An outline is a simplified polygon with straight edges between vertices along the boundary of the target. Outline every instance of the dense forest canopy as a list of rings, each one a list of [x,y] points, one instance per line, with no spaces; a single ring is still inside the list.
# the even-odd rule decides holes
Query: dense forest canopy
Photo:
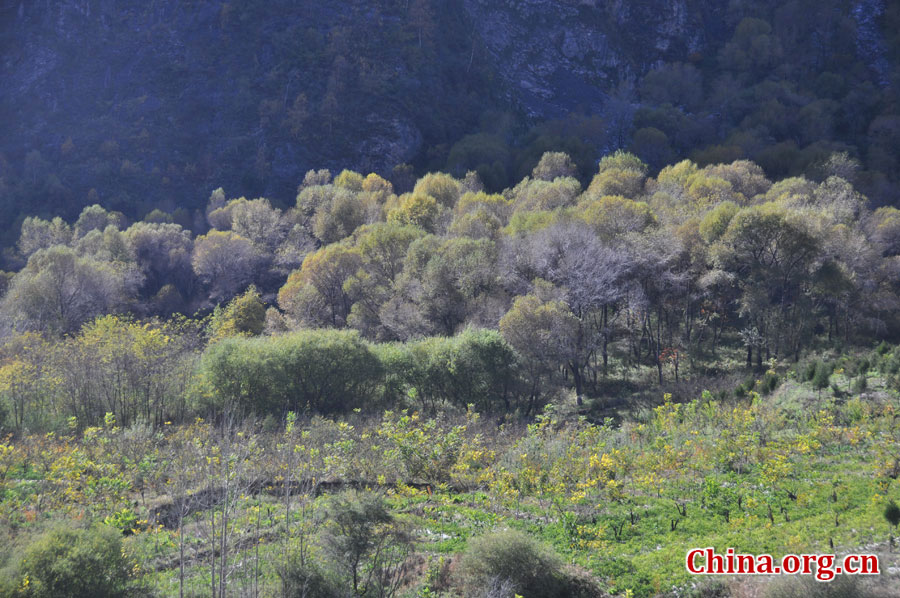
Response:
[[[184,227],[203,233],[202,206],[211,189],[222,186],[235,196],[267,197],[279,208],[291,207],[292,191],[306,169],[323,167],[377,172],[402,192],[422,173],[444,170],[458,177],[477,170],[488,191],[498,192],[528,175],[544,151],[565,151],[576,161],[580,182],[587,183],[600,156],[626,148],[656,170],[687,157],[701,165],[752,159],[774,180],[799,175],[817,178],[828,155],[846,150],[861,165],[856,182],[875,207],[894,204],[900,130],[897,97],[900,9],[884,0],[756,1],[662,0],[639,7],[627,3],[547,2],[501,4],[477,1],[390,0],[317,3],[251,0],[136,1],[78,0],[27,2],[5,0],[0,8],[2,138],[0,142],[0,229],[8,246],[24,216],[75,218],[82,208],[97,203],[137,220],[159,207]]]
[[[11,426],[50,425],[71,416],[88,425],[111,411],[120,422],[181,420],[194,414],[238,410],[283,417],[288,410],[344,414],[355,408],[371,410],[409,401],[427,411],[473,403],[480,411],[533,414],[560,389],[571,388],[579,405],[585,396],[602,396],[649,367],[654,385],[710,377],[735,358],[760,372],[774,362],[795,362],[812,349],[898,338],[900,210],[891,206],[873,209],[854,184],[862,167],[846,153],[833,153],[821,166],[819,179],[791,177],[772,182],[755,162],[744,160],[701,167],[689,159],[661,168],[656,176],[637,155],[620,151],[602,157],[591,181],[582,188],[574,159],[562,152],[545,152],[531,174],[501,193],[488,193],[474,170],[462,178],[431,172],[397,195],[391,182],[372,172],[309,170],[298,189],[295,206],[283,211],[264,198],[229,198],[221,188],[212,192],[205,210],[207,232],[195,235],[158,209],[137,223],[97,205],[86,207],[76,220],[25,218],[14,253],[22,268],[3,274],[1,306],[5,379],[16,402],[41,397],[36,409],[16,403]],[[109,355],[108,378],[79,374],[97,355]]]

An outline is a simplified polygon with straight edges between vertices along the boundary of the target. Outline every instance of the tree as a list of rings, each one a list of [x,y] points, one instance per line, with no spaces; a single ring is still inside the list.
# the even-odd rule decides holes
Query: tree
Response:
[[[322,169],[318,170],[309,170],[305,175],[303,181],[300,185],[301,189],[312,186],[321,186],[329,184],[331,181],[331,172],[327,169]]]
[[[900,209],[888,206],[878,208],[872,215],[868,224],[871,239],[879,246],[883,255],[888,256],[900,255]]]
[[[381,322],[399,339],[438,334],[452,335],[467,319],[479,326],[488,314],[477,314],[477,307],[490,305],[500,287],[496,269],[497,251],[494,243],[486,239],[452,238],[442,240],[434,236],[425,236],[410,244],[402,274],[395,283],[396,292],[381,310]]]
[[[538,163],[532,171],[532,178],[547,181],[552,181],[557,178],[562,177],[575,177],[577,174],[577,167],[570,157],[565,152],[545,152]]]
[[[641,81],[641,96],[644,101],[659,105],[670,104],[681,107],[687,111],[693,111],[702,100],[703,88],[702,73],[693,65],[677,62],[666,64],[647,73]]]
[[[630,151],[642,157],[651,166],[655,168],[659,168],[668,163],[674,158],[676,154],[671,145],[668,135],[656,127],[642,127],[634,132],[630,147]]]
[[[426,194],[414,192],[400,197],[396,206],[388,212],[387,219],[389,223],[405,226],[414,226],[432,233],[438,233],[441,217],[447,210],[433,197]]]
[[[511,194],[515,211],[552,210],[568,207],[574,205],[581,190],[581,185],[576,179],[568,177],[560,177],[550,181],[526,178],[511,190]]]
[[[720,203],[716,206],[705,215],[699,226],[699,232],[704,241],[710,244],[716,241],[724,234],[732,220],[740,208],[733,202],[728,201]]]
[[[119,423],[126,426],[138,421],[157,428],[170,419],[182,419],[185,414],[184,398],[195,362],[196,331],[186,324],[182,326],[175,322],[164,324],[140,324],[127,318],[107,315],[85,325],[78,334],[56,349],[53,355],[53,373],[58,378],[67,412],[87,424],[99,422],[107,412],[113,414]]]
[[[76,239],[84,236],[92,230],[104,231],[109,226],[113,226],[118,229],[124,228],[125,218],[121,213],[114,212],[110,213],[99,205],[95,204],[84,208],[74,226],[73,234]]]
[[[145,296],[151,296],[168,284],[174,285],[183,296],[190,296],[196,282],[191,263],[193,244],[190,233],[177,224],[137,222],[124,232],[124,238],[137,264],[144,276],[143,289]]]
[[[312,230],[317,239],[326,244],[342,240],[351,234],[368,219],[366,207],[359,195],[351,189],[335,185],[335,190],[328,201],[318,207],[312,220]]]
[[[360,266],[360,256],[358,252],[342,244],[331,244],[307,256],[300,269],[292,273],[278,294],[278,304],[287,315],[296,321],[307,325],[340,327],[345,325],[352,306],[352,299],[345,287],[347,280],[356,273]]]
[[[819,392],[820,397],[822,390],[829,387],[833,368],[831,365],[823,361],[817,361],[812,379],[812,384]]]
[[[628,255],[625,249],[605,245],[584,222],[563,220],[519,241],[506,247],[505,253],[514,255],[505,259],[511,270],[504,280],[510,293],[523,294],[535,279],[548,280],[559,292],[555,299],[565,302],[578,321],[580,340],[578,344],[584,346],[584,351],[579,351],[579,374],[574,373],[576,385],[583,383],[581,370],[588,365],[595,349],[600,349],[605,364],[607,360],[606,348],[612,331],[610,324],[615,304],[624,296],[631,273]]]
[[[191,262],[195,273],[210,288],[209,295],[213,301],[227,300],[252,281],[255,270],[260,258],[259,254],[250,241],[233,232],[213,230],[195,240]]]
[[[231,230],[238,235],[251,241],[256,249],[263,255],[272,256],[288,230],[280,209],[272,208],[269,201],[264,198],[249,200],[242,199],[230,201],[231,209]]]
[[[13,279],[0,308],[10,319],[22,328],[62,334],[74,332],[83,323],[99,314],[112,312],[123,306],[127,298],[132,295],[141,281],[140,275],[126,264],[108,264],[77,256],[71,248],[60,246],[54,246],[32,254],[26,266]]]
[[[413,195],[425,195],[433,197],[439,204],[446,208],[451,209],[455,206],[461,194],[462,190],[459,181],[447,174],[438,172],[439,173],[429,173],[420,178],[416,184],[413,191]]]
[[[597,173],[592,180],[588,190],[593,195],[599,197],[610,195],[616,195],[633,198],[641,193],[648,169],[647,165],[634,155],[623,151],[619,150],[614,153],[606,156],[600,160]]]
[[[389,598],[396,594],[405,578],[404,563],[412,548],[413,540],[403,523],[390,513],[382,496],[367,492],[335,496],[329,501],[323,543],[333,567],[342,575],[354,596],[378,596]]]
[[[213,340],[233,336],[257,336],[262,333],[265,323],[265,314],[266,310],[259,293],[252,284],[245,292],[231,300],[224,309],[217,306],[210,322]]]
[[[708,166],[703,170],[710,176],[727,181],[735,192],[748,200],[752,200],[757,197],[766,194],[773,184],[767,179],[764,171],[760,166],[748,160],[737,160],[729,164],[717,164]]]
[[[609,242],[627,233],[640,233],[657,222],[655,214],[645,202],[638,202],[619,196],[607,196],[597,199],[582,200],[576,208],[582,219],[590,225],[603,240]]]
[[[512,307],[500,321],[500,331],[504,338],[528,363],[532,400],[532,404],[544,386],[541,381],[544,377],[551,378],[555,370],[560,367],[567,368],[572,374],[575,385],[577,403],[581,405],[584,388],[583,368],[593,348],[591,341],[586,335],[578,319],[564,302],[558,300],[544,299],[535,295],[527,295],[516,299]]]
[[[12,406],[13,424],[17,433],[21,433],[27,425],[32,424],[39,426],[44,422],[52,405],[51,400],[57,387],[58,379],[54,377],[51,364],[53,346],[38,334],[31,331],[8,338],[0,348],[0,397],[6,398]]]
[[[381,323],[380,310],[393,294],[395,280],[400,276],[409,245],[426,234],[423,230],[412,226],[401,226],[389,223],[376,223],[359,228],[353,237],[353,244],[360,257],[360,268],[344,282],[344,288],[353,303],[347,323],[369,338],[381,338],[389,335]]]
[[[34,217],[26,217],[22,223],[21,232],[17,245],[20,253],[27,259],[38,250],[45,249],[58,245],[67,245],[71,242],[72,234],[70,227],[61,218],[57,217],[49,221]]]
[[[723,47],[719,54],[719,62],[724,68],[740,72],[744,72],[755,75],[760,75],[778,64],[782,56],[782,49],[778,37],[773,34],[771,24],[761,19],[748,17],[741,20],[737,26],[732,40]]]
[[[802,309],[807,299],[813,266],[820,250],[820,243],[805,220],[773,203],[767,203],[742,209],[731,220],[726,230],[712,250],[714,260],[717,266],[735,274],[742,292],[741,311],[760,333],[767,353],[772,349],[793,352],[797,350],[802,328],[809,323],[810,311]],[[758,354],[757,364],[762,360]],[[776,346],[770,346],[773,339]]]
[[[334,182],[335,187],[346,189],[354,193],[360,193],[363,189],[364,178],[360,173],[345,169],[335,177]]]
[[[73,247],[80,256],[89,257],[97,261],[133,265],[134,256],[128,245],[122,232],[112,224],[102,230],[94,229],[75,241]]]

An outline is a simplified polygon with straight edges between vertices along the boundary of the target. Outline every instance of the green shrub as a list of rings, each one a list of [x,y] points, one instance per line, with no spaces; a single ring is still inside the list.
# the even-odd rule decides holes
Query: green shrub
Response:
[[[126,535],[130,535],[136,526],[139,519],[136,513],[132,510],[128,508],[124,508],[103,519],[104,524],[118,529]]]
[[[900,361],[895,354],[892,353],[883,359],[881,367],[881,371],[886,374],[897,374],[900,370]]]
[[[383,374],[379,388],[379,398],[383,404],[391,406],[404,405],[407,399],[413,400],[417,399],[415,391],[409,388],[408,384],[411,377],[414,365],[408,344],[397,342],[389,343],[374,343],[371,348],[381,365]]]
[[[471,402],[479,412],[508,411],[514,409],[517,398],[516,388],[517,378],[516,372],[517,358],[516,353],[497,331],[468,329],[454,337],[432,337],[410,344],[408,348],[410,357],[409,368],[406,372],[408,386],[425,407],[433,409],[438,403],[445,403],[464,408]]]
[[[282,596],[289,598],[339,598],[343,595],[334,582],[327,577],[318,566],[308,561],[304,562],[296,558],[290,558],[286,564],[278,569],[278,573],[282,586]]]
[[[767,373],[762,382],[762,390],[763,394],[769,394],[775,390],[778,386],[780,382],[780,379],[778,375],[774,373]]]
[[[21,558],[6,568],[0,575],[0,595],[33,598],[111,598],[135,596],[138,590],[133,584],[134,562],[122,552],[121,532],[109,526],[96,526],[88,529],[56,528],[42,535],[25,548]]]
[[[777,578],[767,585],[763,593],[763,598],[866,598],[872,594],[864,590],[856,577],[841,575],[828,582],[819,582],[812,576],[781,578]]]
[[[578,588],[579,583],[566,573],[561,559],[552,549],[519,530],[506,530],[487,534],[473,539],[468,544],[460,562],[458,572],[464,585],[472,595],[480,589],[494,585],[507,587],[526,598],[549,598],[585,595],[589,588]]]
[[[324,414],[347,412],[354,408],[370,406],[382,376],[381,364],[369,344],[360,339],[356,331],[322,330],[304,330],[282,336],[269,338],[229,338],[214,344],[203,355],[200,368],[201,378],[206,384],[216,407],[235,407],[263,414],[310,410]]]
[[[354,331],[329,330],[303,330],[282,336],[263,338],[228,338],[212,344],[201,359],[199,397],[218,408],[235,407],[265,415],[308,410],[324,414],[339,413],[380,403],[393,405],[399,399],[409,397],[425,408],[434,409],[444,403],[464,408],[473,403],[479,412],[514,411],[519,400],[517,355],[497,331],[468,329],[454,337],[434,337],[407,344],[369,345]]]
[[[828,388],[833,370],[832,366],[822,361],[818,361],[816,364],[814,374],[812,378],[813,387],[821,391],[823,388]]]
[[[894,500],[890,500],[885,507],[883,514],[886,520],[892,527],[896,528],[900,523],[900,508]]]
[[[393,516],[383,496],[377,493],[353,491],[330,497],[327,503],[326,520],[321,536],[324,553],[329,557],[330,567],[341,581],[341,586],[352,591],[352,596],[391,596],[406,579],[407,572],[404,565],[412,550],[413,540],[404,521]]]
[[[866,374],[862,373],[854,379],[851,389],[853,393],[858,394],[864,392],[867,388],[867,379]]]
[[[817,366],[819,362],[815,361],[811,361],[805,365],[803,381],[812,381],[815,376]]]

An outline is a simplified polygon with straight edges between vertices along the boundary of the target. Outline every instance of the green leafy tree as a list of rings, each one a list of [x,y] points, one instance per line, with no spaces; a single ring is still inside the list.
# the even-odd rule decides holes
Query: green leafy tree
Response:
[[[262,333],[265,323],[265,307],[258,292],[252,284],[245,292],[231,300],[224,309],[217,306],[210,322],[213,340],[233,336],[256,336]]]
[[[61,245],[34,252],[26,265],[13,279],[0,307],[11,320],[23,328],[54,333],[72,333],[83,323],[100,314],[115,311],[124,305],[128,297],[133,295],[142,278],[131,265],[118,263],[109,264],[78,256],[72,249]]]
[[[329,502],[327,508],[327,521],[324,532],[323,545],[333,567],[342,577],[354,596],[381,596],[388,598],[397,594],[406,576],[403,565],[412,548],[412,538],[402,521],[391,514],[383,497],[373,493],[366,492],[335,496]]]

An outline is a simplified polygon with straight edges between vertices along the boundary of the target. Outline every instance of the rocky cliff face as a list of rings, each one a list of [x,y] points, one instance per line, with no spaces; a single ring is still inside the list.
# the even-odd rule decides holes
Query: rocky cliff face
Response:
[[[354,0],[322,2],[183,0],[55,0],[36,2],[0,0],[0,110],[4,124],[0,148],[0,178],[29,182],[33,192],[19,194],[11,211],[28,207],[30,213],[53,212],[70,216],[91,198],[136,216],[152,207],[200,206],[213,188],[224,185],[230,195],[269,195],[289,204],[305,170],[315,167],[352,167],[388,173],[394,165],[412,160],[422,148],[423,132],[413,113],[383,90],[405,90],[413,79],[403,52],[408,42],[377,39],[379,30],[387,35],[400,27],[397,11],[367,15],[367,3]],[[374,56],[359,57],[359,47],[367,42]]]
[[[595,112],[602,112],[609,94],[624,82],[632,82],[661,61],[687,61],[729,33],[721,16],[723,3],[709,0],[663,0],[648,2],[573,0],[569,1],[533,0],[514,1],[464,0],[465,9],[509,85],[509,97],[522,105],[533,117],[559,116],[581,106]]]
[[[399,162],[426,161],[426,152],[445,152],[460,136],[477,131],[486,110],[512,111],[534,120],[557,117],[574,110],[606,115],[609,125],[627,131],[636,96],[630,89],[648,71],[663,62],[711,63],[744,15],[773,19],[781,3],[774,0],[747,1],[747,9],[718,0],[339,0],[324,2],[272,0],[0,0],[0,113],[4,130],[0,142],[0,228],[6,228],[17,215],[43,212],[73,216],[85,203],[99,201],[137,216],[151,207],[201,206],[211,189],[222,185],[230,195],[264,195],[289,203],[305,170],[314,167],[345,167],[386,172]],[[884,0],[824,3],[855,22],[858,52],[885,82],[889,74],[878,19],[885,9]]]
[[[851,12],[857,25],[857,33],[856,37],[858,53],[874,71],[878,73],[879,83],[884,86],[889,84],[890,66],[886,56],[886,47],[877,21],[882,17],[885,11],[885,0],[854,0]]]

